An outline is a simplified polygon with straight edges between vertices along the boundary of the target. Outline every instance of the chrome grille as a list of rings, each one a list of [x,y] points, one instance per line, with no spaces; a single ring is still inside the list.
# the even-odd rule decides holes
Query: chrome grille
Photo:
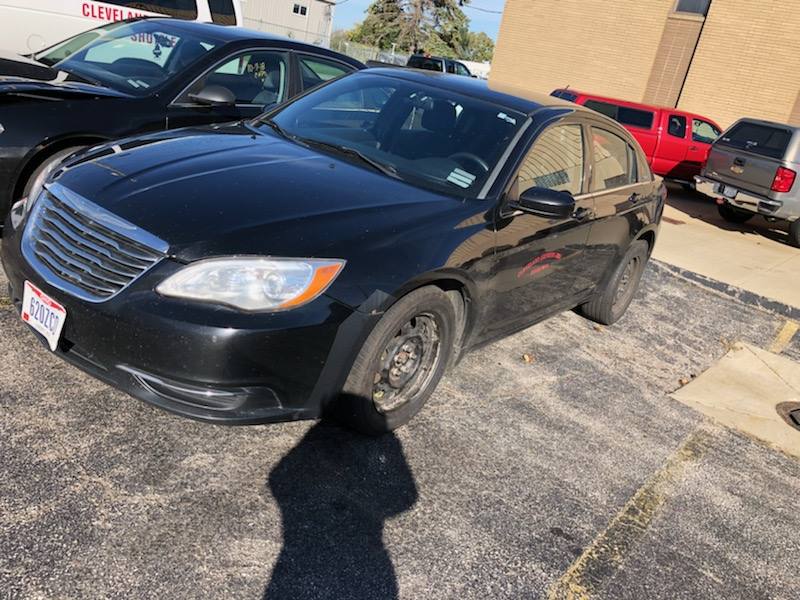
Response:
[[[36,270],[52,285],[86,300],[98,302],[111,298],[148,270],[164,257],[167,249],[166,243],[90,202],[65,187],[51,183],[34,204],[23,238],[23,254]]]

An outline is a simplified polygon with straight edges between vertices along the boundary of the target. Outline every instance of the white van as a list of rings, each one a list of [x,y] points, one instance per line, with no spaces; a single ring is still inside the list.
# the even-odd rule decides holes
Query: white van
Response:
[[[0,49],[12,51],[19,54],[28,54],[45,48],[83,31],[96,27],[104,22],[111,22],[141,16],[164,16],[229,25],[242,25],[241,0],[19,0],[0,0]]]

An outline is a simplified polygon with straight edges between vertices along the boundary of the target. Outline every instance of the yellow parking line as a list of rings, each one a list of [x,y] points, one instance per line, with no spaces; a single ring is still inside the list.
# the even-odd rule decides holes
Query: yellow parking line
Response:
[[[667,461],[634,495],[603,531],[572,564],[548,591],[548,599],[553,600],[585,600],[593,596],[601,586],[620,566],[629,550],[644,534],[658,511],[666,500],[668,494],[684,476],[690,464],[700,459],[711,445],[713,438],[711,433],[703,429],[697,429],[689,435]]]
[[[800,324],[792,320],[787,320],[783,327],[777,335],[768,350],[773,353],[780,354],[788,346],[796,332],[800,329]]]

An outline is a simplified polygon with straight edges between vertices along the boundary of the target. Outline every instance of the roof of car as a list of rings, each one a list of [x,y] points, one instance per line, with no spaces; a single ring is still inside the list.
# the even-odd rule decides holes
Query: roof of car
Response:
[[[696,116],[711,120],[710,118],[705,116],[678,108],[632,101],[582,91],[570,88],[557,88],[555,91],[567,92],[573,94],[600,101],[614,103],[624,107],[633,108],[654,112],[657,111],[667,111],[673,113],[692,116]]]
[[[145,19],[151,21],[162,22],[182,31],[204,33],[225,42],[244,41],[250,40],[255,41],[272,40],[286,42],[290,42],[299,46],[305,46],[318,48],[323,51],[328,52],[326,48],[321,48],[288,37],[235,26],[230,26],[210,23],[171,18],[154,17]],[[132,20],[144,20],[140,18]]]
[[[483,80],[433,71],[408,68],[374,67],[361,72],[363,74],[377,74],[416,82],[450,90],[454,92],[491,102],[515,111],[527,114],[544,107],[561,108],[567,108],[571,110],[588,110],[576,104],[541,93],[534,93],[512,87],[493,84]]]

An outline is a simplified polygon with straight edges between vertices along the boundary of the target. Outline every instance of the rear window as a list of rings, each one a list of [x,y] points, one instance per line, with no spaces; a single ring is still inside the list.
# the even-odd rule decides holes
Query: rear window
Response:
[[[563,99],[571,102],[575,102],[579,96],[573,93],[566,90],[556,90],[551,93],[551,96]]]
[[[441,59],[427,58],[426,57],[414,56],[409,59],[407,66],[414,68],[436,71],[443,71],[442,63]]]
[[[651,129],[654,117],[654,112],[621,106],[612,103],[594,100],[587,100],[584,104],[586,107],[601,113],[617,121],[621,124],[639,128]]]
[[[753,153],[772,158],[782,158],[791,139],[792,133],[786,129],[753,123],[744,122],[736,125],[728,131],[718,140],[718,144],[745,150]]]

